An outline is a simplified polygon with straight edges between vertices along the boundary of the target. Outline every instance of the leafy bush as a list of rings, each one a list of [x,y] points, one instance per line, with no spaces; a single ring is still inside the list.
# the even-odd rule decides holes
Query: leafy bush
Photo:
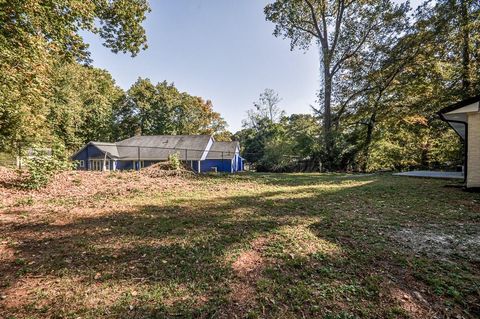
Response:
[[[178,154],[176,153],[174,154],[170,154],[168,160],[170,165],[173,171],[174,170],[180,170],[181,166],[181,162]]]
[[[56,145],[50,152],[44,149],[33,147],[31,153],[26,159],[25,164],[27,176],[22,185],[24,187],[30,189],[38,189],[43,187],[48,184],[51,179],[56,173],[67,170],[73,169],[74,165],[68,158],[64,148]]]

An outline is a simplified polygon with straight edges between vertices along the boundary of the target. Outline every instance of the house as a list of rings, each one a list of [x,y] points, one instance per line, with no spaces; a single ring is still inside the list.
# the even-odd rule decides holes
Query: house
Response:
[[[465,148],[464,175],[465,183],[466,188],[471,189],[480,188],[480,95],[462,101],[442,109],[439,113],[440,117],[450,125],[461,138],[464,142]]]
[[[138,170],[156,163],[167,161],[171,155],[176,154],[180,160],[188,165],[196,172],[221,171],[235,172],[243,170],[243,162],[239,154],[239,144],[236,142],[227,142],[231,145],[235,144],[237,148],[227,147],[224,142],[216,142],[213,137],[206,135],[159,135],[157,136],[137,136],[114,143],[92,142],[88,143],[72,156],[72,160],[78,161],[78,170],[110,171],[121,170]],[[233,163],[231,167],[225,164],[225,171],[223,166],[218,166],[218,161],[214,161],[214,157],[223,156],[225,162]],[[216,152],[221,155],[215,156]],[[226,167],[230,167],[229,171]]]
[[[240,146],[239,142],[214,142],[210,150],[207,155],[206,159],[202,163],[202,171],[206,171],[229,172],[231,173],[236,172],[243,171],[244,159],[240,155]]]

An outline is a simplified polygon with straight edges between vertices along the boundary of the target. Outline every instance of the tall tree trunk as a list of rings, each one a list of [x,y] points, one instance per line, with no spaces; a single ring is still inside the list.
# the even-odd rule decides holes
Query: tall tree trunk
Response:
[[[331,105],[332,87],[332,83],[333,79],[328,68],[330,66],[325,66],[324,77],[324,106],[323,123],[324,141],[325,161],[324,165],[325,169],[329,170],[333,169],[333,153],[334,143],[332,131],[332,114]]]
[[[376,121],[376,111],[374,111],[371,116],[367,125],[367,131],[365,143],[364,154],[364,158],[365,158],[362,169],[364,171],[366,171],[368,167],[368,164],[370,152],[370,146],[372,142],[373,138],[373,132],[375,127]]]
[[[461,0],[461,22],[462,44],[462,85],[463,93],[464,97],[468,97],[471,93],[470,66],[470,46],[469,23],[468,0]]]

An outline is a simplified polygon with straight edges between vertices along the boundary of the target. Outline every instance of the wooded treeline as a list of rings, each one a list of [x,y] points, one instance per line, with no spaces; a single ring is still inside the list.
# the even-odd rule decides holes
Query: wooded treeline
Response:
[[[385,168],[433,167],[452,166],[462,163],[462,142],[435,113],[445,106],[480,93],[480,2],[472,0],[448,0],[428,1],[414,12],[407,3],[399,4],[393,1],[375,0],[356,1],[350,0],[277,0],[265,7],[266,19],[275,24],[274,35],[290,40],[292,49],[319,49],[321,72],[321,86],[319,90],[319,107],[313,107],[315,118],[310,120],[309,131],[315,134],[307,156],[296,148],[297,140],[287,142],[302,128],[292,127],[288,117],[276,122],[265,116],[260,126],[246,122],[244,130],[239,134],[246,149],[256,148],[265,154],[259,158],[246,153],[247,158],[258,162],[264,170],[286,170],[311,168],[327,170],[375,170]],[[281,159],[273,154],[284,154]],[[273,156],[277,161],[268,160]]]
[[[64,144],[68,150],[75,150],[88,141],[112,141],[138,134],[214,134],[220,139],[228,139],[229,135],[225,129],[226,124],[219,114],[213,111],[211,102],[178,90],[174,85],[165,82],[154,84],[147,79],[140,79],[126,92],[117,86],[109,73],[91,66],[88,49],[80,34],[82,30],[98,34],[104,41],[104,45],[116,53],[122,52],[135,55],[147,47],[145,32],[141,24],[149,10],[148,0],[100,0],[92,1],[70,0],[60,1],[50,0],[38,1],[10,0],[0,2],[0,151],[16,152],[20,147],[24,148],[33,145]]]
[[[385,168],[433,167],[461,165],[462,149],[458,136],[435,115],[443,106],[480,93],[480,2],[473,0],[448,0],[428,1],[416,10],[412,10],[407,2],[402,4],[391,0],[273,0],[265,9],[266,19],[275,25],[274,35],[290,40],[292,49],[319,50],[321,83],[318,104],[312,107],[312,114],[284,115],[281,98],[273,90],[267,89],[247,114],[243,129],[233,137],[241,141],[245,158],[262,170],[277,171],[310,170],[350,170],[367,171]],[[140,78],[127,92],[118,87],[109,72],[91,67],[88,46],[81,37],[81,31],[96,33],[114,53],[123,52],[135,55],[147,47],[145,31],[141,25],[149,10],[148,0],[100,0],[92,1],[58,0],[0,1],[0,151],[15,151],[20,146],[46,142],[63,144],[72,151],[90,140],[112,141],[138,134],[214,134],[219,140],[232,138],[221,115],[213,111],[211,102],[178,90],[174,85],[166,82],[156,83]]]

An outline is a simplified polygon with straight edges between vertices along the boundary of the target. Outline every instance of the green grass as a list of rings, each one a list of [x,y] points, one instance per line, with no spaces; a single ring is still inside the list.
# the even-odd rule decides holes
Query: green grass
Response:
[[[463,192],[460,188],[444,187],[449,181],[405,178],[382,175],[360,176],[336,174],[247,174],[232,176],[207,176],[180,182],[178,186],[160,193],[145,191],[132,193],[124,198],[95,198],[94,203],[104,203],[88,210],[59,216],[54,213],[37,218],[31,217],[0,225],[0,232],[11,257],[0,260],[0,274],[5,280],[0,283],[0,317],[23,318],[226,318],[420,318],[458,316],[473,318],[480,316],[480,194]]]

